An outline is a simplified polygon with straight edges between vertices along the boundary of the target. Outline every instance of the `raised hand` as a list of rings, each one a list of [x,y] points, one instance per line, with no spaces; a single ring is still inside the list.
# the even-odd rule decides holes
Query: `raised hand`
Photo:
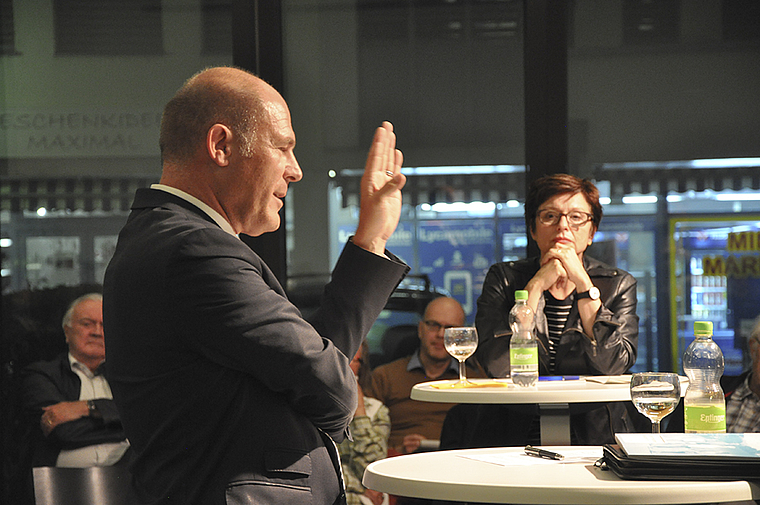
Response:
[[[391,122],[384,122],[376,131],[368,156],[361,182],[360,213],[358,226],[353,241],[358,246],[380,255],[384,254],[386,242],[395,230],[399,220],[402,201],[401,190],[407,179],[400,171],[403,160],[402,152],[395,148],[396,138]]]

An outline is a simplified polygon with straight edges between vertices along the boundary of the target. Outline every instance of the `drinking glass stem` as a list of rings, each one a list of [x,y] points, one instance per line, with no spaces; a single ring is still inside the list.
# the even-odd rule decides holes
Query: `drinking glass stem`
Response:
[[[460,382],[466,382],[465,369],[465,362],[460,360],[459,363],[459,378]]]
[[[658,420],[652,422],[652,433],[660,433],[660,421]]]

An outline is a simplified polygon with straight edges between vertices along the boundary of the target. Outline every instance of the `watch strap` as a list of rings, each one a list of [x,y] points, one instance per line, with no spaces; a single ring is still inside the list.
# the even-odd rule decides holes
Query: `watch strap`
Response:
[[[94,401],[92,400],[87,400],[86,402],[88,409],[88,413],[90,417],[96,418],[100,418],[101,416],[99,411]]]
[[[593,286],[588,290],[580,293],[576,293],[575,298],[576,300],[581,299],[585,299],[587,298],[596,300],[600,298],[600,294],[598,288]],[[593,296],[591,295],[593,291]]]

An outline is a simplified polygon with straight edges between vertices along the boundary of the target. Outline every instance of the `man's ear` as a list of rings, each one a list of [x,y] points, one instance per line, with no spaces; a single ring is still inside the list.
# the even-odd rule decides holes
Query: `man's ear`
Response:
[[[217,123],[210,127],[207,133],[206,140],[206,146],[207,152],[211,159],[218,165],[224,167],[229,165],[232,152],[232,132],[227,126]]]

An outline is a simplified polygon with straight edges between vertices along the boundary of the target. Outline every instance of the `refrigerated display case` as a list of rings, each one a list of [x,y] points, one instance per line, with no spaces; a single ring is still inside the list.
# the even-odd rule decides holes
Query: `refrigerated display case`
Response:
[[[725,375],[739,375],[748,365],[746,350],[747,328],[751,328],[751,323],[760,313],[760,216],[743,216],[740,220],[727,217],[681,217],[671,219],[671,251],[672,319],[675,323],[672,333],[674,368],[682,371],[681,356],[693,338],[693,321],[712,321],[714,329],[714,339],[725,356]]]

